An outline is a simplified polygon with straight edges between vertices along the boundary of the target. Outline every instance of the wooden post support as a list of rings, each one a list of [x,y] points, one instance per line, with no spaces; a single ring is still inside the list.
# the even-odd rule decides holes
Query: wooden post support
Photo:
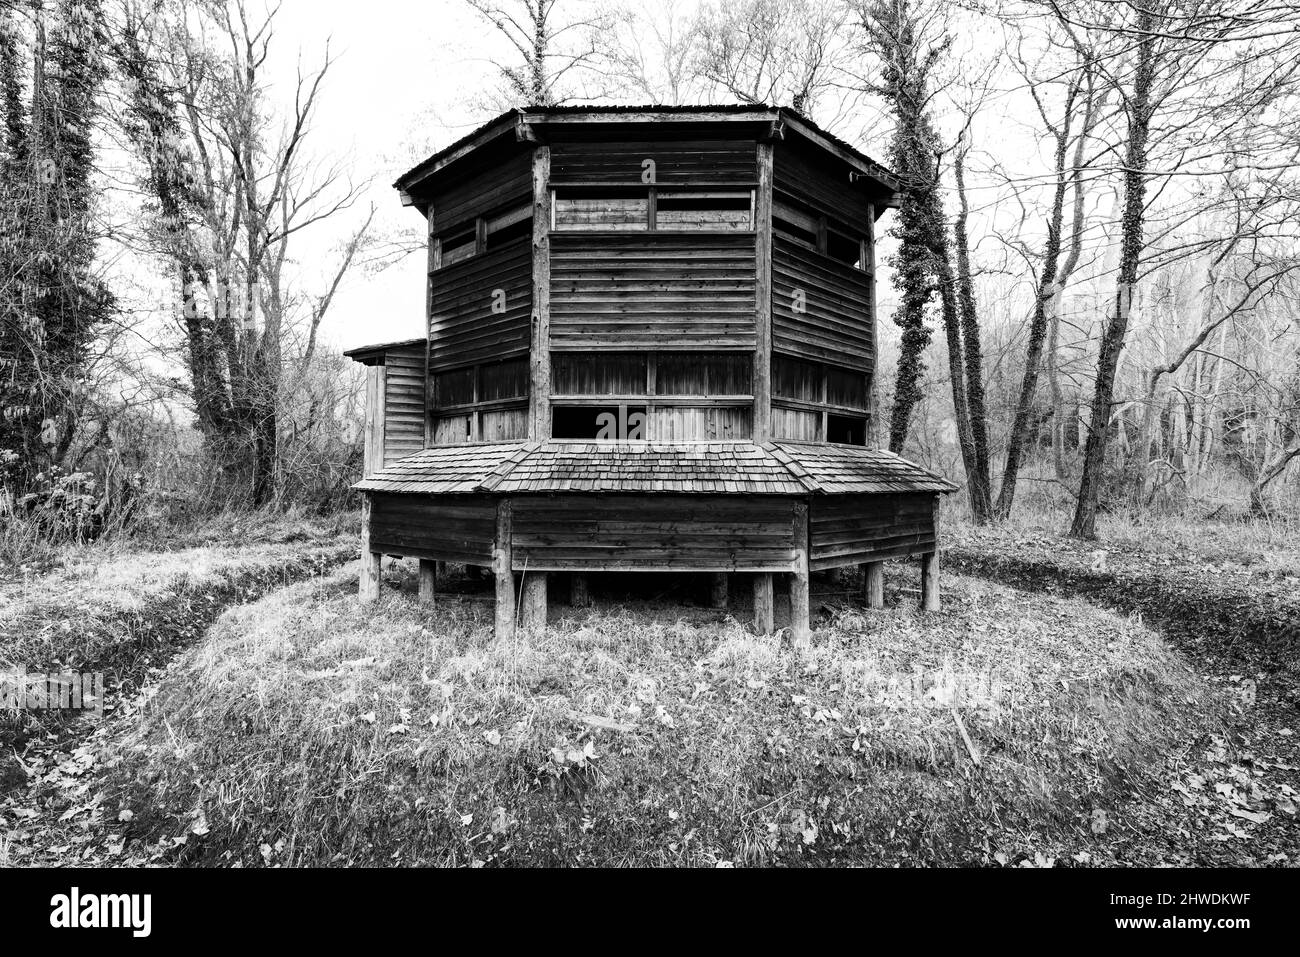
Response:
[[[549,238],[552,214],[550,178],[551,160],[550,146],[542,144],[534,148],[532,165],[533,209],[531,342],[530,346],[529,437],[535,440],[545,440],[551,438],[551,370],[549,326],[550,322],[550,255]]]
[[[924,611],[931,612],[940,610],[939,577],[939,563],[937,551],[923,554],[921,558],[921,604]]]
[[[591,604],[587,575],[580,573],[572,573],[570,587],[570,605],[575,608],[588,608]]]
[[[435,581],[442,581],[446,579],[448,574],[447,565],[448,563],[444,561],[437,561],[435,564]]]
[[[437,574],[437,563],[432,560],[420,559],[419,564],[418,580],[419,588],[418,595],[420,604],[431,607],[435,606],[435,601]]]
[[[543,572],[526,572],[523,577],[522,598],[522,606],[520,614],[521,624],[525,634],[532,635],[539,635],[546,629],[548,612],[547,601],[547,574]]]
[[[515,622],[515,601],[514,578],[511,562],[512,506],[510,499],[502,499],[497,505],[495,541],[493,551],[493,570],[495,578],[495,635],[498,640],[508,640],[514,638]]]
[[[773,143],[759,142],[756,149],[758,184],[755,194],[754,213],[756,237],[756,262],[755,285],[756,300],[755,323],[756,344],[752,377],[753,406],[752,421],[752,439],[758,443],[771,439],[771,365],[772,337],[772,237],[773,179]]]
[[[771,634],[774,630],[774,608],[773,575],[769,573],[759,573],[754,576],[753,586],[754,594],[754,623],[756,631],[763,635]]]
[[[717,609],[725,609],[728,605],[728,574],[723,571],[711,574],[710,607]]]
[[[811,636],[809,590],[808,535],[808,505],[803,502],[797,502],[794,507],[795,568],[790,576],[791,633],[795,647],[804,647],[809,644]]]
[[[359,597],[362,602],[373,602],[378,600],[380,594],[382,554],[371,550],[370,541],[370,529],[372,505],[370,495],[365,493],[362,500],[359,587]]]
[[[864,589],[864,598],[867,608],[879,609],[884,607],[884,580],[883,573],[884,563],[880,561],[866,562],[863,567],[865,580]]]

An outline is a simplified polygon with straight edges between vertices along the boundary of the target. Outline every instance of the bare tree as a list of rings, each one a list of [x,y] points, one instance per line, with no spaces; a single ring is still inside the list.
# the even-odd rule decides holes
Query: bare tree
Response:
[[[127,3],[118,60],[132,95],[125,123],[147,171],[146,181],[155,209],[148,245],[169,264],[178,281],[177,312],[197,420],[213,459],[257,505],[275,495],[286,344],[298,299],[289,292],[285,268],[294,236],[350,208],[359,191],[338,168],[308,156],[307,139],[331,60],[327,50],[318,69],[300,73],[282,123],[269,102],[266,69],[273,41],[275,9],[255,19],[240,0],[206,12],[183,9],[175,16]],[[369,219],[345,250],[330,288],[337,289],[369,227]],[[318,324],[333,297],[332,290],[317,300],[309,318],[308,359]]]
[[[587,0],[465,0],[471,7],[505,39],[513,54],[512,59],[493,61],[502,80],[501,106],[552,106],[597,95],[597,91],[582,88],[583,81],[604,74],[607,61],[606,39],[613,26],[613,17]]]

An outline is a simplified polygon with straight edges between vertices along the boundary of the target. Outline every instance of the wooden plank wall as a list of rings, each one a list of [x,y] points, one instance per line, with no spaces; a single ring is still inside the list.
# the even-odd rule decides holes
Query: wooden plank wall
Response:
[[[551,156],[551,180],[555,184],[574,183],[640,184],[646,158],[655,162],[655,181],[658,185],[702,182],[748,184],[755,180],[755,140],[730,139],[698,140],[698,134],[677,134],[666,128],[637,140],[608,139],[610,134],[592,133],[585,137],[573,132],[565,133],[566,141],[558,141],[559,134],[552,135]]]
[[[495,531],[496,501],[485,497],[371,493],[370,532],[370,548],[374,551],[439,560],[481,565],[490,564]]]
[[[771,411],[771,434],[773,439],[782,439],[794,441],[819,441],[821,437],[821,426],[822,414],[817,412],[784,408],[774,404]]]
[[[659,406],[648,413],[647,438],[652,441],[700,441],[705,440],[734,441],[748,439],[752,436],[752,410],[748,407],[719,407]]]
[[[773,184],[777,192],[841,221],[863,235],[867,234],[866,219],[872,215],[870,199],[861,189],[854,189],[850,184],[848,167],[793,139],[785,139],[775,145],[773,164]]]
[[[735,234],[645,233],[594,236],[552,233],[550,325],[551,347],[556,350],[747,349],[755,345],[755,240],[752,233]]]
[[[513,561],[515,569],[595,571],[629,569],[675,571],[788,571],[794,564],[794,500],[769,496],[724,497],[706,496],[561,495],[513,497]]]
[[[523,152],[492,164],[471,175],[441,189],[432,196],[433,229],[438,233],[444,233],[516,202],[523,202],[531,198],[532,159],[530,151]]]
[[[425,348],[422,344],[386,350],[384,357],[385,382],[384,431],[384,465],[418,451],[424,447],[425,431]]]
[[[911,494],[815,496],[812,503],[810,526],[810,566],[819,569],[912,556],[936,551],[934,493]]]
[[[873,368],[874,340],[870,276],[867,272],[830,258],[790,240],[775,236],[773,243],[773,352],[818,360],[869,372]]]
[[[436,270],[430,274],[431,296],[429,329],[430,341],[429,370],[437,370],[526,353],[529,347],[532,294],[531,272],[532,260],[531,243],[524,239]],[[495,290],[504,292],[504,309],[494,312],[501,300]]]

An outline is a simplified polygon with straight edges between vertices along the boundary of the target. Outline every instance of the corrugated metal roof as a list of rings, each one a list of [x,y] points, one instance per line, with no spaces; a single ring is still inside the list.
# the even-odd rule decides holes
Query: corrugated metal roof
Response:
[[[427,494],[584,492],[805,495],[810,494],[886,494],[902,492],[952,492],[956,486],[924,468],[891,453],[862,447],[797,443],[714,442],[677,443],[574,441],[552,441],[461,445],[430,448],[400,460],[353,486],[359,490]]]

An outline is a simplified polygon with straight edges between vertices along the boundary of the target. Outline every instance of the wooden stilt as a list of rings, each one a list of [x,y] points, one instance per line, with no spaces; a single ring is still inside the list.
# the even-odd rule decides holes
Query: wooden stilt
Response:
[[[436,584],[437,578],[436,567],[437,563],[431,560],[420,559],[418,576],[419,592],[419,603],[431,607],[435,606]]]
[[[447,567],[448,562],[442,561],[437,561],[435,564],[435,581],[444,581],[447,577],[448,572]]]
[[[808,512],[806,503],[795,504],[795,568],[789,577],[792,639],[796,647],[808,646],[811,637],[809,591],[808,534]]]
[[[547,622],[547,573],[527,572],[524,576],[522,595],[521,622],[525,634],[536,635],[544,632]]]
[[[585,574],[575,573],[571,576],[570,593],[570,604],[575,608],[588,608],[591,604],[588,579]]]
[[[359,599],[364,602],[373,602],[378,600],[380,593],[382,554],[371,550],[370,541],[371,499],[368,494],[363,496],[361,521],[362,523],[361,536],[359,586]]]
[[[725,609],[728,605],[728,574],[724,572],[711,574],[710,606],[716,609]]]
[[[495,635],[498,640],[513,639],[515,627],[515,592],[514,577],[511,565],[512,507],[510,499],[504,499],[497,504],[496,530],[493,554],[493,571],[495,578]]]
[[[921,555],[921,604],[924,611],[931,612],[940,610],[939,576],[939,563],[937,551]]]
[[[867,608],[879,609],[884,607],[884,579],[883,574],[884,562],[866,562],[863,567],[865,579],[864,590],[864,598]]]
[[[756,631],[763,635],[771,634],[774,630],[774,608],[773,575],[769,573],[759,573],[754,576],[753,588],[754,592],[754,623]]]

